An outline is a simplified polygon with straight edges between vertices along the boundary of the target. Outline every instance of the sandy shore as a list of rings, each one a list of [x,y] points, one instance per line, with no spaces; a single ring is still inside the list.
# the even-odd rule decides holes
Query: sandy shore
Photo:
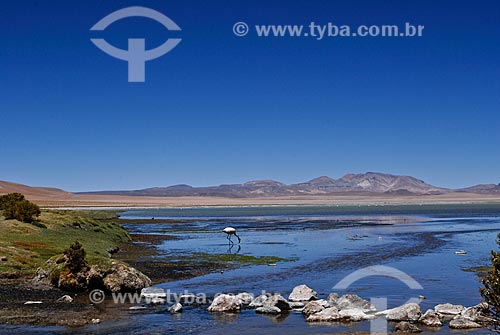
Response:
[[[386,195],[345,195],[339,194],[331,195],[281,197],[241,198],[209,197],[154,197],[132,196],[86,195],[70,194],[64,197],[42,197],[34,196],[28,198],[45,207],[71,207],[75,208],[84,207],[134,208],[141,207],[185,207],[208,206],[240,206],[307,205],[328,205],[332,206],[363,205],[409,205],[442,204],[481,203],[500,203],[500,195],[485,195],[455,192],[441,195],[404,196]]]

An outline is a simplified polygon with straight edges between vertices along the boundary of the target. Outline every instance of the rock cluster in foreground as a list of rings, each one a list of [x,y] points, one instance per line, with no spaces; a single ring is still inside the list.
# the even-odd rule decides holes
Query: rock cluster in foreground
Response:
[[[102,289],[110,293],[121,292],[137,292],[146,287],[150,287],[151,283],[150,278],[134,268],[113,259],[107,266],[98,265],[94,265],[84,268],[77,273],[68,272],[60,264],[49,264],[49,269],[39,268],[32,282],[36,285],[51,285],[60,289],[71,292],[96,289]]]
[[[318,299],[317,293],[305,285],[301,285],[294,288],[287,300],[279,294],[267,295],[261,295],[249,300],[250,293],[241,293],[237,295],[223,294],[216,297],[208,308],[209,312],[240,312],[242,308],[255,309],[256,313],[265,314],[279,314],[286,313],[292,310],[302,313],[307,322],[357,322],[367,320],[371,320],[382,317],[389,321],[395,322],[394,330],[401,332],[421,332],[420,326],[433,327],[440,327],[447,323],[451,329],[471,329],[485,327],[490,321],[488,314],[489,305],[484,303],[468,308],[460,305],[440,304],[422,313],[420,305],[415,303],[409,303],[389,310],[379,311],[368,301],[356,295],[348,294],[342,296],[332,293],[325,299]]]

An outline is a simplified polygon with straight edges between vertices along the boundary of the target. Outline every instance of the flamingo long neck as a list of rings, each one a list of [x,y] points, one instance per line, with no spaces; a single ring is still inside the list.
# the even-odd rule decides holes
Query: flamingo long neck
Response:
[[[236,234],[236,231],[234,234],[238,239],[238,243],[242,242],[241,241],[240,237]]]

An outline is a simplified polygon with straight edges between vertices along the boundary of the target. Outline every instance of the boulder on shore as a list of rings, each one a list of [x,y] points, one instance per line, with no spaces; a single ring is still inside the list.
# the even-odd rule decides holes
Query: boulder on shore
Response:
[[[142,289],[151,285],[151,280],[145,275],[141,272],[132,267],[119,262],[112,262],[110,269],[106,271],[107,275],[103,279],[104,288],[110,292],[136,292]]]
[[[58,264],[49,260],[47,263],[51,270],[46,270],[42,268],[38,269],[35,276],[31,282],[36,285],[46,285],[50,284],[63,290],[71,292],[98,289],[102,289],[112,293],[121,292],[137,292],[151,285],[151,280],[141,272],[126,264],[115,260],[111,261],[108,266],[96,265],[82,268],[79,272],[74,273],[67,269],[63,263]]]
[[[50,273],[46,269],[39,267],[36,272],[34,277],[31,281],[33,285],[50,285]]]

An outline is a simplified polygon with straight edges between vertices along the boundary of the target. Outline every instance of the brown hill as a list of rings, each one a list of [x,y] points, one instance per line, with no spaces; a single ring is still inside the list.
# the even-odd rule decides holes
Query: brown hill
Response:
[[[119,207],[148,206],[179,206],[250,205],[272,205],[371,204],[403,204],[481,202],[500,202],[499,185],[482,185],[456,191],[438,188],[411,177],[368,173],[359,175],[350,174],[336,180],[328,177],[320,177],[304,183],[288,185],[272,181],[256,181],[243,184],[224,185],[209,187],[193,187],[186,184],[132,191],[114,191],[92,192],[85,194],[72,194],[59,189],[46,187],[33,187],[0,180],[0,194],[16,192],[25,194],[28,199],[44,206],[114,206]]]
[[[479,184],[481,185],[477,185],[470,187],[457,190],[457,191],[462,192],[490,195],[500,195],[500,184]]]
[[[397,193],[402,194],[406,193],[411,194],[443,194],[451,191],[447,189],[438,187],[428,184],[421,180],[408,176],[401,176],[379,173],[370,172],[362,174],[348,174],[336,181],[335,185],[338,190],[356,191],[378,193]]]
[[[21,184],[4,181],[0,181],[0,195],[10,193],[20,193],[24,194],[27,198],[34,201],[38,200],[49,199],[53,198],[56,199],[62,199],[66,197],[71,197],[75,195],[64,191],[60,189],[47,187],[33,187]]]

